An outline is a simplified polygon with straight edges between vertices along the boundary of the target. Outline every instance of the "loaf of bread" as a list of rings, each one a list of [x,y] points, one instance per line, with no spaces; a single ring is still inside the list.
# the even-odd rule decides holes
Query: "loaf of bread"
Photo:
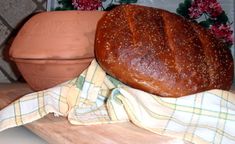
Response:
[[[104,15],[98,23],[95,42],[95,55],[99,64],[107,73],[132,87],[154,94],[167,97],[178,97],[187,95],[211,89],[218,89],[229,90],[232,83],[234,69],[232,56],[229,48],[221,41],[217,39],[207,30],[195,23],[189,21],[173,13],[159,9],[134,5],[126,5],[118,7]]]

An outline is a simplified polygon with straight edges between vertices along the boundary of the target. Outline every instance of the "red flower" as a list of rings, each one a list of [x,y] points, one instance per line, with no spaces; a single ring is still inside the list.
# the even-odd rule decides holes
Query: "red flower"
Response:
[[[220,15],[223,11],[221,5],[216,1],[218,0],[194,0],[190,8],[189,9],[189,14],[190,18],[196,19],[200,17],[203,13],[205,13],[211,16],[211,18],[215,18]]]
[[[231,29],[230,25],[222,24],[214,24],[216,25],[212,25],[210,28],[211,33],[215,35],[217,38],[221,39],[225,42],[229,44],[233,44],[233,31]]]
[[[209,14],[210,14],[211,17],[214,18],[220,15],[223,11],[221,5],[217,2],[213,3],[209,3],[211,4],[209,5],[206,12]]]
[[[192,5],[189,9],[189,14],[190,18],[195,19],[199,18],[203,13],[204,12],[200,9],[198,7],[196,4],[192,4]]]
[[[72,4],[74,7],[75,8],[81,10],[97,10],[100,6],[101,8],[102,4],[101,0],[72,0]]]

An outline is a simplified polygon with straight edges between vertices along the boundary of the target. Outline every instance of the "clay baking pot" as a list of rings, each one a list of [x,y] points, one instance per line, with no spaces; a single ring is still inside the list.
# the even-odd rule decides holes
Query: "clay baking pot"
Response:
[[[33,90],[37,91],[49,88],[66,81],[78,76],[90,63],[94,57],[94,44],[96,25],[98,21],[104,13],[100,11],[58,11],[54,12],[44,12],[36,15],[26,22],[17,35],[13,42],[9,52],[11,58],[17,65],[24,78]]]

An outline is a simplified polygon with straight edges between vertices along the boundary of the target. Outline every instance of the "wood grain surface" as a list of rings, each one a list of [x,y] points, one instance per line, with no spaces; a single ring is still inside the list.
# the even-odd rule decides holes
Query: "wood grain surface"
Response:
[[[152,133],[148,131],[135,126],[131,123],[102,124],[98,125],[82,126],[78,126],[72,125],[68,122],[66,118],[62,117],[54,117],[51,113],[45,117],[41,119],[24,126],[36,134],[44,139],[49,143],[54,144],[179,144],[187,143],[180,140],[178,140],[168,137]],[[29,87],[25,84],[19,83],[14,84],[0,84],[0,109],[2,109],[13,101],[28,93],[32,92]],[[233,87],[233,92],[235,92],[235,87]]]
[[[174,139],[169,137],[158,135],[143,129],[136,126],[131,123],[125,122],[127,123],[105,124],[94,125],[86,126],[78,126],[72,125],[68,122],[66,118],[62,117],[56,117],[50,114],[45,117],[41,119],[24,126],[36,134],[44,139],[49,143],[54,144],[179,144],[187,143],[180,140]],[[18,83],[19,84],[0,84],[0,110],[6,106],[16,99],[28,93],[32,92],[26,84],[22,84]]]

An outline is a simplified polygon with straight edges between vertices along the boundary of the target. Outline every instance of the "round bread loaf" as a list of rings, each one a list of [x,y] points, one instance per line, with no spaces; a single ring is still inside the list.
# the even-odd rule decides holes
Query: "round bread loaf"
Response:
[[[220,89],[229,90],[233,79],[233,59],[230,50],[221,41],[217,39],[207,30],[195,23],[188,21],[182,17],[164,10],[136,5],[127,5],[118,7],[104,15],[98,23],[95,42],[95,55],[99,64],[107,73],[132,87],[143,90],[150,93],[162,96],[173,97],[178,97],[195,93],[211,89]]]

